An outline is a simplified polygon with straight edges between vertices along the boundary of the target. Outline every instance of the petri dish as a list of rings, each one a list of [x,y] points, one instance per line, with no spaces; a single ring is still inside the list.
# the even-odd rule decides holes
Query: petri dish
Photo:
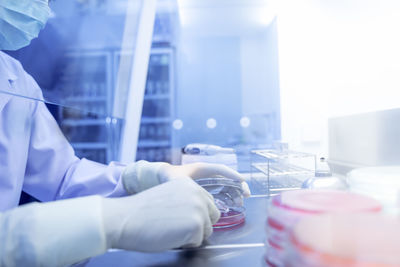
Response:
[[[289,240],[289,235],[293,228],[301,219],[317,216],[323,214],[343,213],[347,214],[358,213],[376,213],[381,211],[382,207],[378,201],[368,196],[342,191],[332,190],[313,190],[307,189],[305,190],[288,191],[271,198],[268,207],[268,215],[265,228],[266,232],[267,257],[272,254],[279,255],[274,257],[273,261],[276,266],[284,266],[283,263],[284,254],[282,252],[286,250]]]
[[[390,216],[383,214],[327,214],[315,216],[303,219],[292,229],[288,251],[289,255],[285,258],[286,266],[321,266],[334,267],[338,266],[371,267],[389,267],[400,266],[400,220],[394,216]]]
[[[245,208],[243,204],[243,190],[240,181],[235,180],[227,178],[203,178],[199,179],[196,179],[196,182],[211,194],[214,198],[215,203],[221,213],[221,216],[219,220],[213,227],[216,228],[227,228],[239,225],[245,222]]]
[[[298,211],[308,213],[342,212],[347,212],[368,211],[374,212],[382,210],[381,204],[376,200],[367,196],[343,191],[329,190],[299,190],[295,191],[291,191],[281,195],[273,200],[275,204],[287,209],[297,210]]]

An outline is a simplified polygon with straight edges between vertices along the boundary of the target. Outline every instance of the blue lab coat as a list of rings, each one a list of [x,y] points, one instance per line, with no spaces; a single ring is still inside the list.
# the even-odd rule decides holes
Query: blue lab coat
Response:
[[[0,133],[0,211],[4,211],[17,206],[22,190],[42,201],[48,201],[96,194],[113,197],[126,195],[120,176],[125,166],[116,162],[111,162],[108,166],[85,159],[80,159],[75,156],[73,149],[64,136],[44,103],[42,93],[39,87],[32,77],[24,71],[20,63],[4,53],[0,51],[0,93]]]

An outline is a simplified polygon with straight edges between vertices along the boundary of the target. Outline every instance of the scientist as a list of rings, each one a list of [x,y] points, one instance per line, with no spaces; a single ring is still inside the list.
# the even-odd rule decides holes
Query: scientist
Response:
[[[212,164],[195,164],[180,166],[142,161],[125,166],[114,162],[107,166],[77,157],[43,102],[16,96],[21,95],[36,99],[43,99],[42,92],[31,76],[26,73],[18,62],[5,54],[0,52],[0,110],[0,266],[61,266],[75,263],[87,258],[101,254],[110,248],[115,248],[151,252],[187,246],[197,246],[212,233],[212,225],[219,219],[220,213],[214,204],[212,196],[190,179],[218,175],[241,179],[238,173],[222,165]],[[0,50],[15,50],[28,45],[44,26],[50,11],[47,0],[0,0]],[[22,190],[44,202],[17,207]]]

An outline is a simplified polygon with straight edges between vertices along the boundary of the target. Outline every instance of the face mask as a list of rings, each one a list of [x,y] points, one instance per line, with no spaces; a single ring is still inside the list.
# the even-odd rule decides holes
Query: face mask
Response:
[[[0,50],[16,50],[28,45],[32,39],[36,38],[41,30],[45,25],[50,13],[50,9],[48,5],[48,0],[0,0]]]

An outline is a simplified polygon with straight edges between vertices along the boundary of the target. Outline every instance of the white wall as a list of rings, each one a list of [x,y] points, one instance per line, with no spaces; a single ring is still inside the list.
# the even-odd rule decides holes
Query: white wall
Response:
[[[327,119],[332,116],[345,115],[369,111],[400,107],[400,36],[398,32],[400,24],[400,1],[390,0],[307,0],[303,1],[289,0],[281,0],[278,7],[278,32],[281,98],[282,131],[283,139],[289,142],[292,148],[327,155]]]

